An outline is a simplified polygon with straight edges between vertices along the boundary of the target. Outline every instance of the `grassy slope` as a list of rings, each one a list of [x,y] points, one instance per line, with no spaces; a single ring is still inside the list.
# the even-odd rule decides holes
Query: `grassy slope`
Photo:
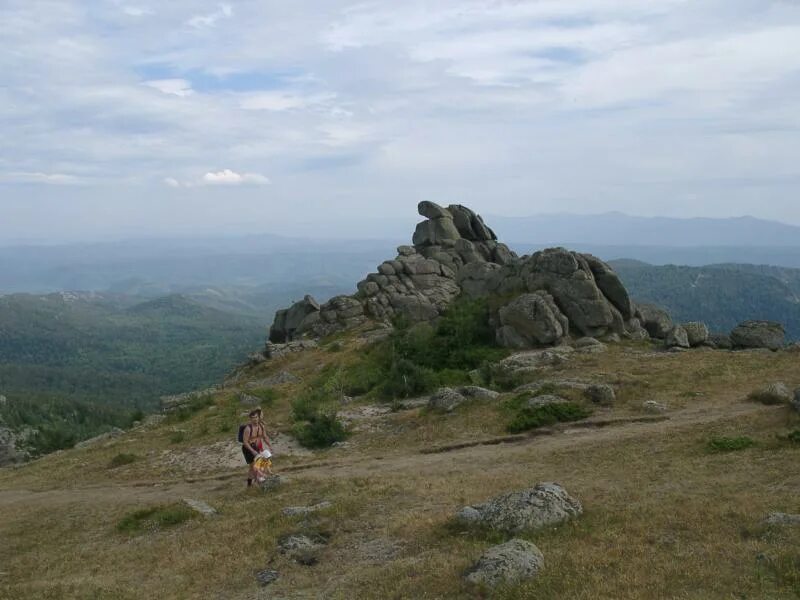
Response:
[[[541,481],[558,481],[583,502],[586,514],[572,524],[524,535],[542,548],[547,567],[538,580],[498,591],[498,598],[796,598],[800,592],[800,544],[792,529],[772,530],[759,525],[768,511],[799,512],[800,478],[796,469],[800,448],[776,437],[800,426],[800,418],[785,407],[765,407],[743,401],[750,389],[775,379],[798,385],[797,354],[698,350],[680,354],[652,353],[644,343],[615,346],[606,354],[578,356],[546,377],[584,377],[615,384],[619,399],[613,408],[598,410],[593,420],[643,416],[642,401],[652,399],[669,405],[668,421],[571,430],[518,443],[478,446],[443,453],[423,454],[420,450],[505,435],[506,416],[497,404],[472,403],[446,416],[410,409],[359,422],[347,448],[317,452],[311,457],[276,457],[276,467],[289,481],[268,495],[242,489],[243,469],[190,469],[163,459],[230,439],[241,414],[236,385],[286,369],[310,381],[324,364],[357,360],[356,345],[348,341],[341,352],[314,351],[254,368],[218,394],[215,404],[187,420],[134,431],[103,446],[60,453],[18,469],[0,470],[0,596],[11,598],[196,598],[311,597],[344,598],[480,598],[482,593],[465,586],[460,574],[500,536],[458,530],[448,520],[460,506]],[[210,501],[221,513],[210,520],[193,519],[170,529],[131,536],[116,531],[116,525],[132,511],[177,501],[186,496]],[[278,537],[298,530],[329,534],[330,542],[316,567],[295,565],[276,551]],[[270,428],[284,433],[290,428],[288,403],[303,384],[281,385],[278,399],[268,412]],[[750,435],[757,445],[737,453],[709,453],[705,446],[713,435]],[[281,516],[280,507],[314,503],[326,498],[334,507],[310,519]],[[269,567],[278,569],[281,578],[264,591],[256,586],[254,572]],[[111,470],[108,463],[119,453],[135,453],[140,460]],[[181,429],[183,441],[171,442]]]

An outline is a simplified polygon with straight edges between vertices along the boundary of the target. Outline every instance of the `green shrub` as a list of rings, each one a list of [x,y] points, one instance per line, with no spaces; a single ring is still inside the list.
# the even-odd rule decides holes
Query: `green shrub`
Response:
[[[135,454],[125,453],[119,453],[110,460],[108,467],[109,469],[113,469],[122,466],[130,464],[138,460],[139,456]]]
[[[170,436],[170,442],[174,444],[180,443],[186,440],[186,432],[182,430],[177,430],[172,432]]]
[[[332,352],[338,352],[342,351],[343,347],[343,345],[340,341],[336,341],[332,343],[327,347],[327,351]]]
[[[592,412],[577,403],[569,403],[548,404],[535,407],[525,407],[519,408],[516,414],[506,429],[512,433],[518,433],[544,426],[552,425],[559,422],[567,422],[580,420],[589,417]]]
[[[193,397],[186,403],[168,414],[167,418],[167,422],[183,422],[187,420],[196,413],[205,408],[215,404],[213,395],[204,394]]]
[[[439,384],[439,379],[432,369],[417,364],[408,359],[401,358],[395,361],[385,375],[378,389],[379,396],[386,399],[405,398],[431,391]]]
[[[308,448],[322,448],[331,446],[334,442],[343,441],[347,436],[347,432],[343,425],[337,418],[335,412],[327,413],[318,411],[305,421],[296,423],[293,427],[293,433],[301,445]]]
[[[716,452],[726,452],[742,450],[750,447],[756,444],[754,440],[747,436],[728,437],[726,436],[715,436],[710,439],[707,444],[709,451]]]
[[[259,399],[262,408],[269,407],[273,405],[276,400],[281,396],[274,388],[265,388],[263,389],[251,390],[249,394]]]
[[[800,444],[800,429],[790,432],[787,436],[787,440],[791,442]]]
[[[117,531],[122,533],[133,534],[145,531],[156,531],[183,523],[195,516],[195,512],[183,504],[171,504],[142,509],[128,514],[119,521],[116,526]]]

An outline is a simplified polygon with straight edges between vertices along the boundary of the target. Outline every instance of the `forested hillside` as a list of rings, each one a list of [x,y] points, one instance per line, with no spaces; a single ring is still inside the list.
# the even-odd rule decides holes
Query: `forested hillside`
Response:
[[[700,320],[706,322],[712,331],[726,332],[743,320],[752,319],[774,320],[785,324],[788,339],[800,340],[800,270],[765,266],[728,264],[693,267],[669,265],[655,266],[633,260],[618,260],[611,263],[635,300],[663,305],[677,321]]]
[[[59,293],[42,296],[19,294],[0,297],[0,393],[8,399],[0,407],[0,417],[7,426],[18,428],[26,425],[49,430],[48,440],[40,439],[37,445],[49,448],[64,445],[113,425],[125,424],[139,412],[154,409],[161,395],[197,389],[217,382],[234,366],[240,363],[263,343],[267,315],[262,319],[229,313],[204,306],[186,297],[175,295],[142,302],[129,297],[97,294]]]

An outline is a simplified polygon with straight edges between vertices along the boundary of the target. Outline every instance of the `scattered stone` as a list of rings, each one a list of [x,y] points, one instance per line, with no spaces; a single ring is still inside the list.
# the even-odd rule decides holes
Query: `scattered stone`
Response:
[[[255,396],[243,392],[239,394],[239,401],[241,405],[248,406],[256,406],[261,403],[261,399]]]
[[[455,514],[455,519],[460,523],[469,525],[481,523],[482,515],[477,509],[470,506],[465,506]]]
[[[188,498],[184,498],[183,502],[192,509],[206,517],[211,516],[218,514],[216,509],[215,509],[206,503],[202,501]]]
[[[642,326],[644,327],[651,337],[655,338],[664,339],[669,331],[673,328],[673,323],[668,313],[663,309],[655,305],[649,304],[636,304],[636,313]]]
[[[664,341],[665,347],[670,348],[676,347],[683,348],[689,348],[690,346],[687,331],[681,326],[676,324],[666,335]]]
[[[545,526],[558,524],[581,514],[583,510],[580,502],[569,495],[563,487],[556,483],[539,483],[534,488],[510,493],[496,497],[482,504],[472,506],[480,515],[479,523],[496,530],[512,533],[535,529]],[[458,514],[468,514],[474,516],[473,512],[462,509]]]
[[[284,507],[281,511],[284,516],[303,516],[329,508],[333,506],[331,502],[327,501],[323,501],[317,504],[309,506],[304,506]]]
[[[570,402],[566,399],[557,395],[547,394],[536,396],[531,398],[526,401],[526,407],[531,408],[536,408],[547,405],[556,404],[564,404]]]
[[[265,480],[259,484],[262,490],[265,492],[273,490],[281,486],[284,482],[284,477],[277,475],[273,475],[265,478]]]
[[[788,526],[800,525],[800,514],[790,514],[778,512],[773,512],[768,514],[764,521],[764,523],[769,525]]]
[[[488,549],[468,571],[465,576],[467,581],[473,584],[481,584],[492,588],[503,583],[512,584],[535,577],[544,566],[544,557],[536,545],[525,540],[515,538],[507,542]]]
[[[440,389],[432,395],[430,397],[428,401],[428,407],[433,410],[450,412],[456,408],[457,406],[466,401],[465,397],[453,388],[445,387]]]
[[[498,398],[500,394],[498,392],[478,386],[462,386],[455,388],[457,392],[467,399],[492,400]]]
[[[729,350],[733,348],[733,345],[730,337],[728,334],[718,333],[713,333],[708,336],[707,342],[711,347],[719,349]]]
[[[536,371],[544,367],[562,364],[568,360],[573,351],[572,347],[566,346],[559,346],[549,349],[528,351],[514,354],[505,358],[496,365],[499,371],[507,374],[531,372]]]
[[[319,347],[314,340],[297,340],[284,343],[280,343],[266,342],[265,347],[264,354],[267,359],[277,359],[295,353],[301,352]]]
[[[649,400],[644,402],[642,406],[645,411],[651,413],[662,413],[667,411],[668,407],[663,404],[653,400]]]
[[[605,384],[589,384],[584,390],[585,397],[595,404],[606,406],[612,405],[616,399],[615,392],[612,386]]]
[[[794,401],[794,396],[788,387],[782,382],[775,382],[752,392],[747,396],[751,400],[763,403],[768,405],[790,403]]]
[[[785,332],[783,325],[779,323],[771,321],[748,320],[738,325],[730,334],[731,341],[734,348],[766,348],[772,350],[779,350],[784,346]]]
[[[292,534],[285,537],[278,542],[279,551],[299,564],[310,566],[318,562],[319,551],[327,544],[327,540],[321,536],[317,535],[310,536],[305,534]]]
[[[275,570],[268,569],[260,571],[256,574],[256,579],[261,586],[265,586],[271,584],[279,578],[279,573]]]
[[[707,342],[709,335],[709,331],[707,325],[702,322],[694,321],[696,322],[689,322],[681,324],[687,335],[688,342],[690,347],[697,347]]]

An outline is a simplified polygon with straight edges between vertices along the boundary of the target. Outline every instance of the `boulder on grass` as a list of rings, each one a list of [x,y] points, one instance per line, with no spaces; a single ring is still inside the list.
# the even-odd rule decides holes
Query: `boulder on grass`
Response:
[[[651,337],[661,339],[665,338],[667,334],[673,327],[673,323],[668,313],[663,309],[655,305],[649,304],[637,304],[636,309],[636,313],[642,326],[643,326]]]
[[[672,328],[665,336],[664,344],[666,348],[689,348],[690,346],[689,339],[686,331],[682,326],[678,325]]]
[[[774,382],[764,387],[754,391],[748,395],[748,399],[769,405],[778,404],[784,404],[793,402],[794,396],[788,387],[782,382]]]
[[[463,508],[456,516],[457,521],[467,514],[471,517],[469,522],[477,522],[492,529],[509,533],[518,533],[564,522],[581,514],[583,510],[580,502],[569,495],[560,484],[547,482],[538,484],[532,488],[510,493],[496,497],[484,503]],[[475,519],[475,513],[470,508],[479,513],[479,519]]]
[[[507,542],[488,549],[466,573],[466,580],[470,583],[494,587],[500,584],[512,584],[535,577],[544,566],[544,558],[537,546],[530,542],[525,540],[515,538]]]
[[[759,348],[766,348],[774,351],[782,348],[785,343],[785,331],[783,325],[777,322],[767,321],[750,320],[742,323],[732,330],[730,336],[733,347],[738,349]]]
[[[684,323],[681,325],[686,332],[689,344],[692,347],[697,347],[707,342],[709,335],[709,330],[705,323],[697,321]]]
[[[452,388],[447,387],[443,387],[429,397],[428,403],[428,407],[433,410],[450,412],[467,399],[460,393]]]

